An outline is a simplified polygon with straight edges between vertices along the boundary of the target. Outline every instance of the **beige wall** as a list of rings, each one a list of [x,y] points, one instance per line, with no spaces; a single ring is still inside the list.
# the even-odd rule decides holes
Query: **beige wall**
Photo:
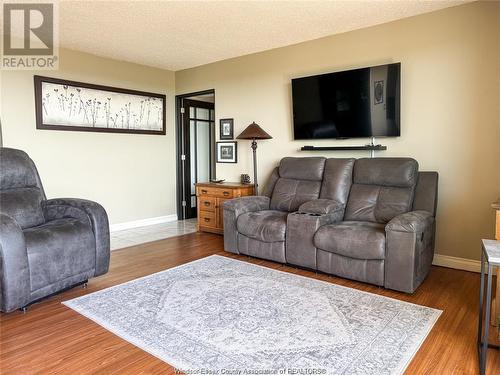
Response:
[[[101,203],[108,211],[111,223],[118,223],[172,214],[176,214],[175,199],[175,150],[174,117],[175,78],[173,72],[132,64],[67,50],[60,50],[60,66],[58,71],[1,71],[1,116],[4,146],[26,150],[37,165],[48,197],[78,197],[91,199]],[[34,74],[56,77],[85,82],[167,94],[167,136],[39,130],[35,126],[35,117],[33,79]]]
[[[500,2],[475,3],[313,41],[176,72],[176,90],[178,94],[214,88],[216,92],[216,118],[235,118],[235,135],[254,120],[273,136],[272,140],[259,142],[259,177],[262,182],[281,157],[287,155],[304,156],[321,154],[300,152],[299,147],[308,144],[317,145],[364,144],[367,139],[338,141],[292,141],[290,80],[295,77],[400,61],[402,65],[402,134],[400,138],[379,139],[389,147],[387,152],[379,152],[378,156],[411,156],[419,161],[421,170],[437,170],[440,174],[438,221],[437,252],[446,255],[475,259],[479,258],[479,241],[481,237],[493,237],[494,216],[489,204],[500,195]],[[239,163],[235,165],[217,164],[218,177],[236,181],[241,173],[252,173],[250,145],[248,141],[239,141],[238,150]],[[322,154],[328,157],[366,156],[366,153],[331,152]]]

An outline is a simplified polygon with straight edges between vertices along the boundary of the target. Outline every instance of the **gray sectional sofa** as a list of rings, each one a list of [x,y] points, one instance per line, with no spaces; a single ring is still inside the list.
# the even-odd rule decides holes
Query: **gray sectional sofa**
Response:
[[[320,157],[294,158],[286,157],[273,172],[261,196],[252,196],[229,200],[224,203],[224,246],[226,251],[299,266],[408,293],[414,292],[428,274],[433,260],[438,178],[437,172],[419,172],[417,160],[409,158],[328,159]]]

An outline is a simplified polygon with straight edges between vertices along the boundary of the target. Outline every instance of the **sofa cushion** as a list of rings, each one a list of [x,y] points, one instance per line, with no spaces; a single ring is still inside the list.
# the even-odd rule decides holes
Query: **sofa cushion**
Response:
[[[69,277],[94,269],[96,259],[95,240],[90,224],[69,218],[50,221],[40,226],[24,230],[26,245],[30,268],[31,290],[35,291]]]
[[[418,165],[417,161],[411,158],[361,158],[356,160],[353,172],[353,182],[356,184],[362,184],[386,186],[399,187],[415,187],[418,177]]]
[[[304,157],[300,158],[290,157],[285,157],[280,162],[278,171],[279,177],[276,182],[272,193],[270,206],[271,210],[278,210],[282,211],[293,212],[297,210],[301,204],[313,199],[319,198],[325,163],[326,158],[320,157]]]
[[[311,200],[318,199],[321,187],[321,182],[319,181],[297,180],[285,178],[280,178],[275,185],[270,204],[270,208],[273,210],[277,210],[291,212],[297,211],[302,204]]]
[[[333,200],[345,205],[347,201],[352,183],[352,176],[355,159],[351,158],[347,159],[337,158],[330,158],[326,160],[324,173],[320,195],[320,198]]]
[[[237,220],[237,226],[238,232],[250,238],[265,242],[276,242],[285,240],[287,212],[271,210],[267,210],[263,211],[249,212],[239,216]]]
[[[383,224],[355,221],[345,221],[337,224],[326,225],[319,228],[315,235],[314,240],[315,246],[320,249],[347,257],[359,259],[378,259],[380,260],[385,258],[385,245],[386,241],[385,228]]]
[[[345,220],[353,220],[368,221],[378,223],[386,223],[396,216],[407,212],[411,210],[412,203],[413,191],[409,188],[396,188],[371,185],[354,184],[351,189],[349,200],[346,209]]]
[[[4,190],[0,191],[0,212],[13,218],[19,225],[23,229],[41,225],[45,221],[41,204],[43,199],[42,191],[36,187],[31,187],[29,188],[20,188]]]
[[[404,158],[375,158],[371,159],[360,159],[355,162],[353,176],[353,183],[349,196],[344,219],[349,220],[369,221],[379,223],[386,223],[396,216],[411,210],[415,188],[418,177],[418,164],[414,159]]]
[[[281,159],[279,167],[279,176],[282,178],[313,181],[321,181],[323,177],[324,167],[326,158],[322,157],[286,157]]]

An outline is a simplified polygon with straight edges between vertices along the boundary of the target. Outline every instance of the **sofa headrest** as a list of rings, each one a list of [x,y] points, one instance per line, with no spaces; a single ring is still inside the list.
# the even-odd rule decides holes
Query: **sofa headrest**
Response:
[[[323,177],[324,167],[326,158],[322,157],[286,157],[281,160],[279,168],[279,174],[281,178],[286,178],[300,180],[321,181]]]
[[[355,162],[355,158],[328,158],[325,163],[325,168],[320,198],[322,198],[334,200],[342,204],[346,205],[352,183],[352,175]]]
[[[20,150],[9,148],[0,148],[0,190],[13,189],[18,188],[37,187],[41,189],[37,170],[33,162],[25,152]]]
[[[353,183],[358,184],[398,187],[415,187],[418,177],[418,162],[411,158],[363,158],[356,161],[354,166]]]

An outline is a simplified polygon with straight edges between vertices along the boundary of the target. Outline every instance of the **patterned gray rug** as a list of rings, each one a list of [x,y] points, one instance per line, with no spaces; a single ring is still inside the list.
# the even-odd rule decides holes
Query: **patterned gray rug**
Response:
[[[211,256],[206,258],[65,302],[63,303],[129,342],[187,373],[236,374],[300,374],[402,374],[440,315],[441,311],[380,296],[219,256]]]

